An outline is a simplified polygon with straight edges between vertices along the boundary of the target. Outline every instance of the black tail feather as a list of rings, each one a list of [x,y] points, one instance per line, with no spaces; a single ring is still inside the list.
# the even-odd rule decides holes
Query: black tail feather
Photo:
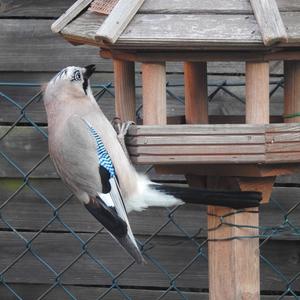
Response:
[[[238,209],[254,207],[258,207],[262,198],[262,194],[258,192],[244,191],[229,191],[207,190],[195,188],[174,186],[166,185],[154,184],[150,186],[155,189],[180,199],[187,203],[191,203],[209,205],[220,206]]]

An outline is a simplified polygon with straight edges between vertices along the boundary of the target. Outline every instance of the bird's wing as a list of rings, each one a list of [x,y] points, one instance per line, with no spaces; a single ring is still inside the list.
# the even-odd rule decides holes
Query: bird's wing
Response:
[[[77,195],[82,191],[86,192],[89,196],[96,196],[98,192],[102,192],[102,184],[99,172],[99,167],[96,149],[96,144],[92,137],[89,133],[85,123],[79,115],[73,115],[68,119],[60,130],[60,136],[55,141],[55,145],[51,145],[52,151],[52,157],[61,177],[69,186],[73,192]]]
[[[116,212],[118,216],[124,221],[127,226],[127,234],[130,241],[133,247],[129,251],[128,246],[128,241],[118,239],[125,248],[124,243],[126,244],[126,248],[132,256],[139,262],[143,262],[142,256],[139,250],[132,232],[127,215],[121,192],[118,181],[116,172],[112,161],[101,138],[101,137],[97,131],[89,121],[83,119],[88,129],[90,134],[96,142],[96,149],[97,155],[99,162],[99,167],[103,189],[103,193],[99,193],[99,198],[105,202],[110,208]]]
[[[66,170],[63,170],[68,178],[67,183],[71,180],[73,185],[90,195],[89,202],[84,205],[97,219],[120,243],[135,259],[137,262],[142,263],[143,259],[135,240],[128,219],[122,196],[113,164],[99,134],[89,122],[82,117],[74,115],[67,121],[64,132],[64,139],[62,147],[63,159],[68,162]]]

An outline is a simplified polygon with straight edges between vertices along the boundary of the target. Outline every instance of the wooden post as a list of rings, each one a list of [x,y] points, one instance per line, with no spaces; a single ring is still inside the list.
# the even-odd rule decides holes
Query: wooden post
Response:
[[[269,63],[255,63],[247,62],[246,65],[246,123],[253,124],[269,124]]]
[[[259,215],[257,209],[247,209],[245,212],[236,214],[233,209],[209,206],[209,215],[208,224],[209,228],[218,228],[209,232],[209,272],[210,300],[219,300],[224,299],[239,300],[243,299],[252,300],[256,300],[260,299],[259,249],[259,238],[231,239],[232,237],[245,236],[253,237],[259,234],[258,228],[243,228],[236,226],[230,226],[224,225],[217,227],[221,222],[220,216],[227,216],[223,221],[235,225],[246,225],[257,227],[259,224]],[[246,68],[246,122],[252,124],[265,124],[269,123],[269,63],[247,63]],[[222,239],[225,241],[217,241]]]
[[[269,112],[269,63],[264,62],[258,63],[252,62],[247,62],[246,65],[246,123],[253,124],[268,124],[270,119]],[[244,191],[246,190],[251,191],[258,191],[262,192],[263,198],[263,203],[267,203],[269,200],[272,191],[272,187],[276,177],[272,177],[260,178],[251,177],[245,178],[241,177],[237,180],[239,181],[240,189]]]
[[[185,97],[185,118],[187,124],[208,124],[208,101],[207,78],[207,62],[184,62],[184,75]],[[186,174],[185,176],[189,185],[194,186],[205,188],[206,186],[206,176],[201,176],[190,174]]]
[[[162,125],[166,124],[167,120],[166,107],[166,70],[165,63],[142,63],[142,73],[143,95],[143,124],[152,125]]]
[[[284,74],[285,78],[284,95],[284,110],[285,122],[300,122],[300,61],[284,61]]]
[[[185,115],[187,124],[208,124],[208,107],[207,76],[207,66],[206,62],[185,62],[184,65],[185,92]]]
[[[120,118],[123,121],[136,121],[136,111],[135,88],[135,77],[134,62],[123,61],[119,60],[114,60],[114,70],[115,92],[115,106],[116,116]]]

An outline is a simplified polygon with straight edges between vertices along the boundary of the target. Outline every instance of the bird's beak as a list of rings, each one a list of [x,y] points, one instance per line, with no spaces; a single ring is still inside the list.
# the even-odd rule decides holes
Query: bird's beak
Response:
[[[84,67],[85,71],[83,75],[85,77],[83,78],[89,79],[91,75],[95,72],[96,68],[97,67],[93,64],[91,65],[89,65]]]

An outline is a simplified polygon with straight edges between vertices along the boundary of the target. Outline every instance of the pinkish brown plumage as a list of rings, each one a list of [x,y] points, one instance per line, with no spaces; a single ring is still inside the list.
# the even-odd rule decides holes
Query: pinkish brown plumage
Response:
[[[58,173],[74,194],[85,206],[106,228],[135,259],[139,264],[143,260],[132,233],[126,213],[133,210],[140,211],[150,206],[171,206],[182,204],[182,201],[172,196],[156,190],[151,187],[152,183],[145,176],[138,174],[130,162],[119,141],[116,132],[99,107],[94,98],[89,83],[89,77],[93,71],[93,67],[89,66],[85,68],[71,67],[64,69],[51,80],[45,89],[44,100],[48,120],[49,146],[50,154]]]

